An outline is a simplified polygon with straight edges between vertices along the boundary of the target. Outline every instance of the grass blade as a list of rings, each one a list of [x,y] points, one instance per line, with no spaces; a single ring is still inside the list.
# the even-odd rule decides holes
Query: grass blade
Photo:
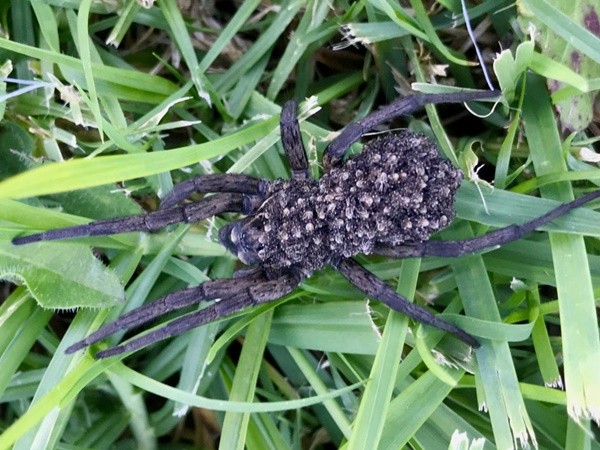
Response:
[[[587,253],[582,237],[551,233],[550,238],[560,309],[565,382],[568,403],[567,408],[571,417],[576,421],[592,418],[596,421],[600,421],[600,387],[596,381],[600,368],[600,340],[595,312],[596,308]],[[538,176],[566,170],[561,144],[550,102],[540,78],[532,76],[529,80],[526,100],[523,105],[523,117],[525,121],[528,141],[532,152],[532,158]],[[544,196],[566,201],[573,198],[571,185],[564,183],[540,188]]]

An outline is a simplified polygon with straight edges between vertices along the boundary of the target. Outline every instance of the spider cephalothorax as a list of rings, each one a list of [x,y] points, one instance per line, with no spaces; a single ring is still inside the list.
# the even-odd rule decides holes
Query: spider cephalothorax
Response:
[[[344,164],[331,170],[317,181],[304,178],[266,182],[265,198],[256,212],[246,219],[223,228],[222,241],[246,264],[258,264],[277,273],[288,270],[298,271],[305,277],[333,261],[362,254],[371,254],[376,245],[398,245],[404,243],[416,243],[428,240],[431,234],[445,228],[454,218],[454,194],[460,184],[462,173],[441,157],[436,146],[423,135],[405,131],[400,133],[384,135],[365,146],[360,154],[347,160]]]
[[[593,192],[553,210],[529,222],[500,229],[473,239],[449,242],[428,240],[431,234],[447,226],[454,217],[454,194],[461,181],[461,172],[439,156],[436,146],[424,136],[408,132],[386,135],[367,144],[362,153],[343,162],[346,151],[358,139],[379,124],[412,112],[429,103],[453,103],[494,98],[497,93],[473,91],[453,94],[426,94],[410,96],[397,100],[347,127],[330,144],[323,155],[324,175],[320,180],[310,180],[306,154],[302,143],[295,102],[287,102],[282,110],[281,123],[282,143],[293,174],[290,180],[263,180],[240,174],[202,175],[179,184],[162,200],[160,209],[143,215],[102,221],[15,238],[12,243],[19,245],[38,241],[136,231],[154,231],[177,222],[192,223],[223,212],[243,212],[247,217],[223,227],[219,235],[222,243],[252,269],[239,271],[233,278],[209,281],[197,286],[175,292],[127,313],[68,348],[66,352],[74,352],[118,331],[141,325],[162,315],[203,301],[220,299],[207,307],[174,320],[163,327],[96,354],[105,357],[136,349],[255,305],[275,300],[293,291],[300,281],[318,269],[330,264],[361,291],[416,320],[451,333],[471,346],[478,347],[479,343],[473,336],[405,299],[353,259],[356,254],[376,254],[397,257],[452,256],[475,252],[521,238],[540,226],[599,196],[600,191]],[[218,193],[198,201],[177,205],[194,193]]]

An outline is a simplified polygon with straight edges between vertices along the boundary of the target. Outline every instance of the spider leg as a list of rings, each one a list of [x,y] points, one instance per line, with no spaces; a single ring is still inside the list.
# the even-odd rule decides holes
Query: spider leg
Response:
[[[276,300],[293,291],[298,283],[292,275],[286,275],[279,278],[261,283],[237,292],[232,296],[224,298],[201,310],[183,316],[174,320],[163,327],[133,339],[123,344],[97,353],[97,358],[104,358],[135,350],[165,339],[169,337],[181,334],[191,329],[227,316],[247,308]]]
[[[469,91],[452,94],[415,94],[400,98],[368,115],[362,119],[348,125],[326,148],[323,157],[323,163],[326,170],[340,164],[346,152],[352,144],[359,140],[363,135],[379,125],[395,118],[413,113],[428,104],[451,103],[462,103],[471,101],[496,98],[500,95],[498,91]]]
[[[280,128],[282,143],[289,163],[292,171],[292,179],[307,179],[310,177],[308,167],[308,162],[301,135],[300,127],[296,115],[297,104],[295,100],[290,100],[284,104],[281,115]]]
[[[34,242],[100,235],[107,235],[137,231],[156,231],[174,223],[189,223],[198,222],[214,215],[225,212],[242,212],[244,195],[240,194],[227,193],[209,197],[194,203],[190,203],[164,210],[159,210],[142,215],[96,221],[88,224],[46,231],[41,233],[16,238],[12,241],[14,245],[21,245]]]
[[[253,270],[247,272],[246,276],[229,279],[220,279],[208,281],[196,286],[174,292],[124,314],[114,321],[102,327],[82,340],[65,349],[67,354],[73,353],[119,331],[134,328],[149,322],[163,315],[189,306],[199,302],[229,297],[258,283],[266,281],[262,271]]]
[[[164,197],[161,200],[159,209],[163,210],[171,208],[181,201],[187,198],[193,193],[228,192],[247,194],[255,194],[260,192],[261,186],[261,180],[244,174],[205,174],[190,179],[178,184]]]
[[[458,327],[451,324],[440,319],[425,309],[415,304],[410,302],[390,288],[385,283],[352,259],[346,258],[333,266],[356,287],[369,296],[377,299],[383,302],[392,309],[401,313],[421,323],[432,326],[441,330],[446,331],[454,335],[461,340],[474,348],[478,348],[480,344],[475,338]]]
[[[409,245],[403,245],[388,247],[381,245],[376,246],[372,253],[399,258],[435,256],[448,257],[455,257],[481,251],[488,248],[495,247],[520,239],[542,226],[578,207],[600,197],[600,190],[587,194],[570,202],[561,205],[541,216],[525,223],[512,225],[498,229],[482,236],[459,241],[430,241]]]

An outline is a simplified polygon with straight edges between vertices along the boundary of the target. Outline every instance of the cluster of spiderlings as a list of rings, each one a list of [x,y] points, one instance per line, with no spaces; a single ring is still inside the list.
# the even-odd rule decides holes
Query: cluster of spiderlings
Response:
[[[454,194],[462,178],[461,172],[440,156],[437,147],[423,135],[407,132],[388,134],[365,145],[362,152],[326,174],[319,181],[307,180],[274,181],[267,186],[268,197],[251,222],[244,227],[246,248],[252,249],[264,266],[276,270],[295,267],[307,275],[338,257],[349,257],[360,253],[370,254],[376,244],[395,245],[428,240],[431,234],[448,226],[454,216]]]

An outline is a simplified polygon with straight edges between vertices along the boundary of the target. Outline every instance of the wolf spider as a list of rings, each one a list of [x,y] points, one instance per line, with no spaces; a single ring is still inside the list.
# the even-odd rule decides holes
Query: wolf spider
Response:
[[[290,180],[264,180],[241,174],[223,174],[201,175],[177,185],[161,202],[159,210],[142,215],[101,221],[15,238],[12,243],[19,245],[40,241],[139,231],[153,232],[175,223],[193,223],[224,212],[244,213],[246,217],[222,227],[219,233],[220,242],[250,268],[237,272],[232,279],[218,279],[172,293],[123,315],[66,349],[71,353],[88,346],[118,331],[137,327],[165,314],[203,301],[215,300],[209,307],[179,317],[163,327],[98,353],[97,357],[101,358],[135,350],[255,305],[273,301],[291,292],[314,271],[330,264],[362,292],[417,321],[448,332],[473,347],[481,345],[473,336],[405,299],[353,259],[358,254],[376,254],[399,258],[433,256],[451,257],[476,252],[521,238],[541,226],[600,195],[600,190],[562,205],[540,217],[520,225],[512,225],[475,238],[461,241],[429,241],[430,235],[448,226],[454,218],[454,195],[462,179],[461,172],[440,156],[436,145],[424,136],[407,131],[387,134],[366,144],[359,155],[343,160],[348,148],[376,126],[399,116],[409,114],[430,103],[454,103],[495,98],[499,93],[491,91],[472,91],[452,94],[426,94],[406,96],[347,126],[326,148],[323,158],[325,173],[320,180],[311,180],[296,113],[296,101],[289,101],[283,106],[280,125],[282,142],[292,175]],[[193,193],[219,193],[193,202],[178,204]]]

